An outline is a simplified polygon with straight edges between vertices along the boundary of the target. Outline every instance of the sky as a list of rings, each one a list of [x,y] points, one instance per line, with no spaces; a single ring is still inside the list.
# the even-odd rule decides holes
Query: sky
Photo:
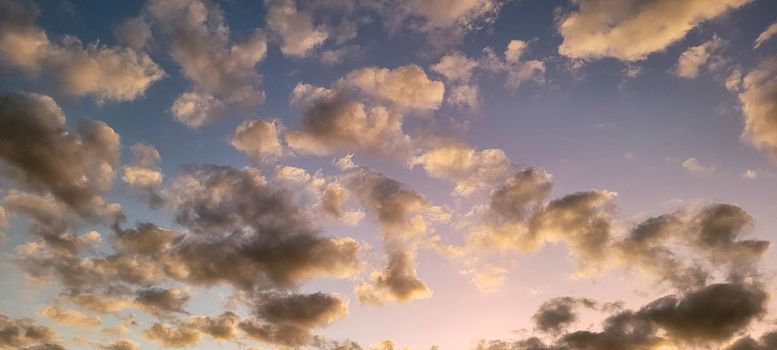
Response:
[[[270,0],[0,1],[0,349],[150,349],[483,350],[694,349],[760,350],[777,349],[776,254],[777,208],[777,2],[769,0]]]

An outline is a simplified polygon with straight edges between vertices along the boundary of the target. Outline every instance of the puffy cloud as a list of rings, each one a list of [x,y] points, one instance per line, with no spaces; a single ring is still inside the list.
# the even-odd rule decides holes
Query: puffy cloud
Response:
[[[331,238],[320,236],[308,213],[295,205],[289,190],[270,187],[256,169],[246,168],[240,170],[223,166],[201,166],[188,169],[183,175],[174,181],[172,201],[175,205],[177,221],[194,235],[173,247],[174,264],[179,273],[178,277],[190,282],[209,285],[225,281],[238,288],[250,289],[270,283],[281,286],[294,286],[307,279],[319,276],[332,276],[345,277],[357,271],[361,267],[356,255],[360,247],[352,238]]]
[[[267,45],[264,37],[258,30],[243,42],[229,45],[229,29],[224,22],[223,12],[217,5],[199,0],[182,0],[168,1],[154,0],[147,4],[146,9],[148,16],[156,21],[168,40],[170,54],[181,67],[185,75],[193,82],[194,91],[182,94],[175,102],[171,109],[176,118],[190,127],[196,127],[221,119],[226,110],[233,107],[242,108],[251,107],[264,102],[264,92],[260,86],[262,78],[254,66],[266,56]]]
[[[153,315],[162,316],[178,313],[185,313],[185,307],[191,297],[190,292],[186,290],[175,288],[170,289],[154,288],[138,290],[135,301],[141,308]]]
[[[541,304],[539,308],[532,317],[537,329],[543,332],[550,333],[559,333],[572,324],[578,319],[575,308],[582,306],[589,308],[593,308],[597,305],[593,300],[582,298],[560,297],[548,300]]]
[[[40,325],[31,319],[24,318],[18,319],[14,319],[0,313],[0,349],[18,349],[23,347],[48,346],[52,349],[62,349],[61,347],[57,348],[55,342],[59,336],[53,330],[45,326]]]
[[[221,118],[226,109],[225,103],[211,94],[206,92],[186,92],[177,99],[171,107],[171,111],[177,120],[192,128],[196,128]]]
[[[119,135],[105,123],[100,121],[92,121],[84,122],[75,135],[64,130],[65,116],[54,100],[47,96],[35,94],[8,94],[0,96],[0,159],[13,170],[11,174],[21,185],[48,189],[56,199],[65,203],[76,212],[84,216],[94,218],[114,213],[118,210],[117,205],[108,205],[101,195],[110,188],[117,168],[119,149]]]
[[[437,178],[447,179],[455,183],[455,193],[466,197],[479,188],[497,183],[505,178],[513,166],[503,151],[499,149],[487,149],[478,151],[460,143],[449,143],[432,149],[414,159],[412,163],[422,165],[428,175]]]
[[[774,36],[777,35],[777,22],[773,23],[768,27],[760,34],[759,35],[754,42],[754,49],[756,49],[760,47],[763,43],[770,39]]]
[[[305,153],[320,155],[346,151],[359,151],[406,160],[411,153],[411,140],[402,130],[404,111],[431,111],[439,108],[444,94],[444,85],[438,81],[430,80],[419,66],[412,65],[391,69],[370,67],[352,71],[343,78],[337,81],[331,89],[300,83],[295,88],[292,94],[291,103],[302,108],[303,118],[301,124],[286,133],[286,141],[292,149]]]
[[[543,237],[548,241],[562,241],[567,244],[578,265],[579,271],[583,273],[597,271],[606,261],[607,257],[605,252],[611,243],[611,218],[608,212],[611,207],[615,193],[604,190],[596,191],[577,192],[552,201],[530,219],[530,232],[537,237]]]
[[[766,350],[777,347],[777,332],[770,332],[762,335],[759,341],[756,340],[749,336],[744,337],[739,339],[725,349],[728,350]]]
[[[231,140],[231,144],[238,150],[258,160],[280,157],[283,152],[283,146],[279,138],[279,134],[281,127],[280,123],[276,120],[271,121],[257,119],[244,122],[237,126]]]
[[[314,26],[311,12],[304,10],[298,10],[293,0],[269,0],[265,2],[267,7],[267,25],[269,29],[281,37],[282,43],[281,50],[285,56],[306,57],[310,51],[321,45],[328,37],[328,32],[323,28]]]
[[[724,340],[729,338],[744,328],[752,321],[765,313],[768,294],[758,286],[736,283],[722,283],[707,286],[701,289],[689,292],[681,298],[670,296],[658,299],[639,310],[639,316],[648,320],[667,331],[668,335],[673,338],[688,342],[696,340],[707,341]]]
[[[669,46],[685,37],[686,33],[701,23],[715,18],[750,2],[750,0],[696,0],[679,3],[671,0],[657,0],[645,1],[633,0],[614,2],[603,0],[575,0],[575,9],[561,15],[558,21],[558,30],[563,39],[558,52],[566,57],[590,60],[611,57],[624,61],[640,61],[652,53],[663,51]]]
[[[371,273],[369,282],[362,282],[357,285],[355,291],[361,304],[371,304],[380,305],[389,300],[405,303],[415,299],[427,298],[431,296],[432,292],[427,286],[417,275],[414,256],[409,252],[396,250],[388,253],[388,264],[380,271],[375,271]]]
[[[159,167],[159,163],[161,159],[158,151],[151,145],[144,143],[135,143],[130,148],[132,156],[130,164],[123,167],[123,171],[122,180],[136,190],[150,203],[154,206],[160,205],[163,201],[159,192],[164,175]]]
[[[432,111],[440,108],[445,89],[444,84],[438,81],[430,80],[422,69],[415,65],[407,65],[392,70],[385,68],[369,67],[356,70],[351,72],[338,83],[348,86],[356,87],[369,96],[373,98],[388,102],[401,109],[411,109],[422,111]]]
[[[715,172],[715,165],[706,165],[701,163],[694,157],[690,157],[682,162],[681,165],[684,169],[693,174],[700,175],[709,175]]]
[[[338,91],[302,84],[298,84],[293,91],[293,101],[302,107],[303,119],[300,125],[288,131],[284,137],[292,149],[305,153],[321,155],[345,151],[361,151],[381,155],[392,155],[405,159],[410,152],[410,137],[404,134],[402,127],[402,115],[383,106],[366,107],[363,103],[351,100]]]
[[[601,331],[581,330],[565,332],[548,344],[536,337],[532,337],[515,341],[503,341],[481,342],[477,349],[521,349],[530,350],[571,349],[613,349],[617,350],[638,349],[651,349],[661,346],[682,348],[698,345],[719,345],[747,327],[753,321],[763,316],[765,312],[768,295],[762,288],[756,285],[732,282],[709,285],[689,292],[680,296],[670,295],[655,300],[635,311],[631,310],[618,311],[603,320]],[[565,297],[552,300],[542,306],[536,315],[546,315],[546,311],[551,310],[548,324],[552,326],[569,324],[575,317],[573,312],[563,307],[570,299],[574,305],[576,299]],[[577,303],[585,305],[596,305],[593,301],[583,299]],[[742,345],[751,345],[750,341],[744,340]],[[763,342],[771,341],[768,337]]]
[[[112,343],[102,346],[102,349],[109,350],[136,350],[140,349],[139,345],[135,342],[128,339],[115,339]]]
[[[176,327],[169,325],[158,323],[154,323],[150,328],[143,331],[143,336],[148,340],[158,342],[167,347],[184,347],[196,345],[201,342],[203,335],[200,331],[186,327]]]
[[[701,45],[690,47],[681,54],[674,72],[674,74],[679,77],[692,79],[697,77],[700,69],[707,64],[712,57],[711,56],[717,53],[723,47],[724,43],[719,37],[715,36],[713,38]]]
[[[92,327],[99,326],[101,322],[100,318],[95,316],[89,316],[74,310],[63,309],[57,306],[47,306],[40,312],[45,316],[61,324],[70,326],[81,327]]]
[[[432,70],[442,75],[447,79],[451,81],[457,81],[468,82],[471,78],[472,72],[478,65],[478,61],[465,56],[460,52],[455,52],[445,56],[443,56],[439,62],[431,67]]]
[[[95,43],[84,46],[78,38],[67,36],[59,43],[51,42],[45,32],[34,23],[39,11],[19,1],[13,0],[3,0],[0,4],[0,24],[0,63],[8,67],[18,69],[31,74],[52,77],[63,92],[76,96],[90,95],[101,101],[129,101],[143,95],[150,85],[164,76],[164,72],[148,55],[129,48],[111,48]]]
[[[769,152],[773,157],[777,158],[777,117],[777,59],[771,58],[763,61],[745,76],[743,84],[743,90],[739,95],[744,117],[745,125],[742,137],[753,145]]]
[[[240,328],[248,335],[261,341],[286,347],[298,347],[308,344],[311,340],[311,333],[313,329],[328,325],[348,314],[347,302],[343,298],[333,294],[319,293],[309,294],[266,294],[259,296],[255,302],[254,312],[258,318],[247,319],[240,323]]]

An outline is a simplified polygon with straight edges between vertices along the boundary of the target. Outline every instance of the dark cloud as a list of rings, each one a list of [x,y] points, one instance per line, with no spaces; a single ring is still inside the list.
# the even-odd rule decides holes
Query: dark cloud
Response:
[[[182,272],[180,277],[191,282],[208,285],[220,282],[227,282],[238,288],[247,289],[270,285],[289,287],[316,276],[347,276],[357,271],[361,265],[357,257],[359,246],[352,238],[330,238],[319,235],[309,214],[294,204],[291,194],[288,190],[270,187],[256,169],[246,168],[240,170],[228,167],[212,166],[201,166],[188,169],[175,183],[173,201],[175,205],[177,221],[194,235],[176,245],[172,252],[173,261]]]
[[[562,331],[577,320],[578,316],[575,309],[580,306],[591,308],[595,307],[596,303],[592,300],[583,298],[559,297],[544,302],[532,317],[536,327],[540,331],[553,334]]]
[[[180,289],[173,289],[151,288],[137,291],[135,301],[141,308],[154,315],[163,316],[179,313],[186,313],[185,308],[192,295],[187,291]]]
[[[53,330],[45,326],[40,325],[31,319],[24,318],[18,319],[14,319],[0,313],[0,349],[18,349],[26,347],[43,346],[43,349],[62,349],[61,347],[56,348],[55,342],[59,336]]]
[[[382,270],[373,272],[368,283],[360,283],[356,288],[356,294],[362,304],[383,304],[385,301],[390,300],[401,302],[408,302],[414,299],[429,297],[432,293],[428,286],[418,277],[415,266],[415,257],[410,252],[402,251],[392,251],[388,253],[388,263]]]
[[[240,328],[248,335],[261,341],[287,347],[298,347],[312,342],[311,331],[316,328],[328,325],[348,314],[347,302],[339,296],[319,292],[312,294],[293,294],[289,295],[271,294],[265,294],[255,301],[254,312],[258,318],[247,319],[240,323]]]
[[[739,339],[725,349],[730,350],[764,350],[777,349],[777,332],[770,332],[763,334],[760,338],[760,340],[756,340],[749,336],[744,337]]]
[[[110,188],[118,161],[119,149],[119,135],[102,121],[90,121],[82,123],[77,135],[69,133],[64,129],[65,117],[62,111],[50,97],[36,94],[7,94],[0,96],[0,160],[9,167],[10,173],[20,184],[35,189],[48,190],[58,200],[63,202],[80,215],[93,218],[116,212],[118,208],[105,202],[101,195]]]

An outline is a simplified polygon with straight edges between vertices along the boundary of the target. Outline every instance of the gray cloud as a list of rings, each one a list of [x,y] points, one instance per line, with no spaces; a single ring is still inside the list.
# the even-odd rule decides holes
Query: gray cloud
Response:
[[[45,326],[40,325],[31,319],[24,318],[18,319],[14,319],[0,313],[0,349],[18,349],[24,347],[47,346],[51,349],[62,349],[61,346],[57,348],[55,343],[59,336],[51,329]]]

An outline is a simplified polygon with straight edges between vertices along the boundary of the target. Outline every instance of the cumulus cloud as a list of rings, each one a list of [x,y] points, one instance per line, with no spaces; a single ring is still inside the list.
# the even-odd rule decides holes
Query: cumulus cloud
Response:
[[[451,81],[459,81],[468,82],[471,78],[472,72],[478,65],[478,61],[465,56],[460,52],[455,52],[451,54],[443,56],[437,64],[431,66],[432,70],[442,75],[447,79]]]
[[[575,8],[561,15],[558,21],[558,30],[564,39],[558,49],[560,54],[572,58],[590,60],[612,57],[624,61],[639,61],[656,52],[660,52],[685,37],[688,32],[704,21],[711,20],[750,2],[749,0],[686,1],[680,4],[670,0],[657,0],[645,1],[631,0],[614,3],[606,0],[575,0]]]
[[[157,23],[169,46],[170,55],[181,67],[184,74],[193,82],[193,91],[182,94],[174,103],[171,110],[176,118],[188,126],[195,128],[220,119],[227,109],[252,107],[264,102],[264,92],[260,86],[262,78],[255,67],[266,55],[267,46],[265,37],[257,30],[243,42],[230,44],[228,27],[225,23],[222,10],[215,4],[198,0],[153,1],[149,2],[146,7],[147,16]]]
[[[0,158],[11,170],[11,176],[21,185],[36,189],[46,189],[57,199],[82,216],[94,218],[112,214],[119,210],[118,204],[108,204],[102,196],[111,186],[117,167],[119,151],[119,135],[105,123],[100,121],[87,121],[80,126],[77,134],[72,134],[64,130],[65,115],[53,99],[47,96],[35,94],[14,94],[0,95]],[[31,138],[37,142],[30,143]]]
[[[767,151],[775,158],[777,158],[777,119],[774,118],[777,114],[777,93],[777,59],[771,58],[763,61],[746,75],[743,82],[743,90],[739,95],[739,99],[742,105],[745,125],[742,137],[754,146]]]
[[[777,347],[777,332],[770,332],[762,335],[760,340],[756,340],[749,336],[742,337],[725,349],[728,350],[766,350]]]
[[[135,190],[139,192],[142,197],[154,206],[162,205],[163,200],[160,193],[160,186],[163,180],[164,175],[159,167],[159,163],[161,158],[156,148],[151,145],[144,143],[135,143],[130,148],[132,158],[129,165],[125,165],[123,168],[122,180]]]
[[[690,47],[683,52],[680,57],[674,71],[675,75],[682,78],[692,79],[697,77],[701,68],[716,63],[709,60],[718,60],[722,59],[718,56],[713,57],[724,45],[723,41],[715,35],[713,38],[701,45]]]
[[[191,296],[189,291],[182,289],[175,288],[169,289],[153,288],[143,289],[138,291],[135,301],[139,306],[149,313],[154,315],[161,316],[169,315],[179,313],[186,313],[185,308]]]
[[[560,297],[548,300],[542,303],[539,308],[532,317],[537,329],[543,332],[550,333],[558,333],[575,322],[578,318],[575,308],[582,306],[589,308],[595,308],[596,304],[593,300],[582,298]]]
[[[175,205],[177,222],[194,235],[175,246],[173,258],[180,278],[190,282],[208,285],[225,282],[242,289],[250,289],[271,283],[283,286],[294,286],[305,280],[319,276],[333,276],[344,277],[352,274],[359,269],[360,263],[356,255],[360,248],[352,238],[331,238],[320,236],[307,212],[296,206],[288,190],[269,186],[258,170],[250,168],[237,169],[223,166],[200,166],[191,168],[173,182],[172,201]]]
[[[136,350],[140,349],[138,343],[128,339],[116,339],[111,343],[103,346],[100,348],[107,350]]]
[[[542,350],[557,349],[650,349],[663,345],[683,348],[696,345],[719,345],[747,327],[753,321],[762,317],[765,313],[768,294],[758,285],[731,282],[708,285],[681,295],[670,295],[655,300],[636,310],[623,310],[612,314],[604,320],[600,331],[582,330],[563,332],[549,343],[535,337],[512,341],[499,340],[479,343],[477,348],[485,350],[510,349]],[[548,323],[551,329],[556,325],[566,325],[575,319],[574,313],[564,307],[568,301],[585,305],[593,305],[594,301],[564,297],[551,300],[539,308],[535,321],[549,314]]]
[[[17,349],[25,347],[32,347],[39,346],[45,349],[64,349],[55,343],[59,337],[53,330],[45,326],[40,325],[33,320],[27,318],[15,319],[11,318],[4,314],[0,314],[0,348],[5,349]]]
[[[267,27],[282,39],[281,51],[287,56],[304,57],[317,47],[321,45],[329,36],[327,32],[324,28],[314,26],[311,12],[304,10],[298,10],[293,0],[270,0],[265,2],[267,9]]]
[[[415,299],[427,298],[431,296],[432,292],[424,282],[418,277],[415,266],[415,258],[411,253],[397,250],[388,252],[388,263],[382,270],[372,272],[370,276],[370,281],[359,283],[354,290],[361,304],[369,304],[380,305],[388,301],[394,301],[405,303]]]
[[[503,150],[497,149],[487,149],[478,151],[460,143],[449,143],[429,150],[414,159],[412,164],[420,164],[429,176],[449,180],[455,183],[455,193],[466,197],[479,188],[497,183],[505,178],[511,170],[512,165]]]
[[[67,35],[58,43],[50,41],[46,33],[34,23],[39,11],[17,0],[5,0],[0,3],[0,24],[0,64],[35,76],[39,75],[54,79],[62,91],[73,96],[93,96],[99,101],[130,101],[142,96],[149,87],[164,76],[162,69],[146,54],[130,48],[108,47],[95,43],[85,45],[77,38]]]
[[[96,316],[89,316],[74,310],[63,309],[63,308],[56,306],[46,306],[40,313],[58,323],[65,325],[77,327],[95,327],[101,324],[100,318]]]
[[[231,139],[231,145],[238,150],[258,160],[277,158],[283,154],[283,146],[280,141],[279,134],[281,127],[280,122],[276,120],[269,121],[267,120],[256,119],[243,122],[238,125]]]
[[[314,329],[328,325],[345,316],[348,312],[347,301],[337,295],[318,292],[311,294],[264,294],[254,301],[254,312],[257,318],[250,318],[241,322],[239,326],[241,330],[251,337],[269,343],[279,345],[283,347],[298,347],[306,345],[312,340],[311,333]]]
[[[285,138],[290,148],[303,153],[321,155],[342,152],[360,151],[403,160],[407,159],[412,154],[411,139],[402,129],[405,112],[429,112],[439,108],[444,94],[444,85],[438,81],[430,80],[421,68],[411,65],[390,70],[383,68],[370,67],[353,71],[335,83],[331,89],[301,83],[297,85],[292,93],[291,103],[301,108],[303,116],[301,124],[289,130],[286,134]]]
[[[202,333],[195,329],[191,329],[187,327],[176,327],[169,325],[158,323],[154,323],[151,327],[143,331],[143,337],[151,341],[155,341],[160,343],[166,347],[183,347],[192,346],[200,343],[203,337]]]

